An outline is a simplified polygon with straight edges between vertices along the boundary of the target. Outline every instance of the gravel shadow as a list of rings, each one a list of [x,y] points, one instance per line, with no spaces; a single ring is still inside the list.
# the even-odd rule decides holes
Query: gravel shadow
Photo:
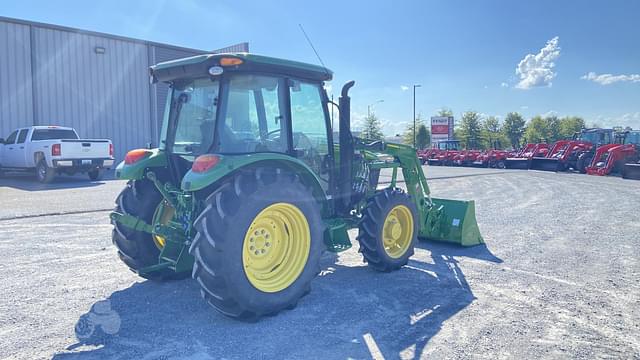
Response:
[[[433,263],[414,260],[400,270],[392,273],[378,273],[365,266],[341,266],[340,255],[330,254],[323,256],[323,270],[313,284],[313,291],[299,302],[296,308],[273,317],[266,317],[255,323],[238,322],[217,313],[200,299],[198,284],[191,280],[162,283],[147,281],[136,283],[125,289],[112,293],[107,299],[96,302],[88,312],[80,317],[75,328],[78,342],[68,347],[66,352],[56,354],[53,359],[86,358],[308,358],[369,358],[376,350],[395,358],[402,352],[410,351],[419,355],[433,336],[439,332],[443,323],[473,302],[475,298],[455,257],[470,257],[494,263],[502,262],[485,245],[468,248],[421,242],[416,251],[430,251]]]

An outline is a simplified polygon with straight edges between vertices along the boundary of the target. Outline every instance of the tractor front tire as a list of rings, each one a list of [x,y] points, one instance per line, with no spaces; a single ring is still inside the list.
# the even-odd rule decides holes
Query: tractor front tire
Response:
[[[161,251],[150,233],[134,230],[119,223],[115,222],[112,232],[112,241],[118,251],[119,258],[134,272],[144,278],[159,281],[185,278],[189,276],[189,272],[176,273],[172,270],[167,269],[149,273],[139,273],[142,268],[158,264]],[[142,219],[148,224],[152,224],[155,211],[162,200],[162,196],[156,188],[154,184],[147,180],[131,180],[117,198],[115,211]]]
[[[388,272],[398,269],[407,264],[408,260],[414,253],[414,248],[417,241],[419,219],[415,205],[409,196],[403,190],[390,188],[378,192],[368,200],[364,213],[359,225],[359,233],[357,238],[360,244],[360,251],[368,265],[377,271]]]
[[[591,164],[592,160],[592,156],[588,154],[580,154],[576,162],[576,170],[583,174],[586,174],[586,167],[587,167]]]
[[[192,276],[200,285],[202,298],[224,315],[246,321],[253,321],[264,315],[273,315],[284,309],[293,309],[301,297],[310,291],[310,283],[320,271],[320,257],[325,248],[323,237],[324,228],[319,206],[310,189],[302,183],[297,176],[281,169],[267,168],[259,168],[252,170],[239,172],[216,190],[206,199],[205,208],[194,223],[197,233],[189,250],[195,259]]]

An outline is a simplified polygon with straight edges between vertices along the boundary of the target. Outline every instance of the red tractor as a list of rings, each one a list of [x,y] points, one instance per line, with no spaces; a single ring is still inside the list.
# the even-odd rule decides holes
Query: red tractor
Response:
[[[519,151],[515,154],[511,154],[504,160],[504,164],[507,169],[529,169],[531,161],[533,157],[537,157],[546,156],[549,150],[549,145],[545,143],[528,143]]]
[[[503,150],[493,149],[483,153],[479,155],[473,163],[474,166],[483,167],[487,167],[503,169],[506,167],[505,163],[507,158],[510,156],[510,152]]]
[[[564,171],[572,169],[584,172],[586,167],[591,161],[598,147],[606,144],[610,144],[614,142],[614,129],[609,129],[592,128],[590,129],[583,129],[580,133],[576,134],[572,140],[558,140],[544,157],[534,156],[531,161],[530,168],[535,170],[556,171]]]
[[[452,161],[454,165],[461,166],[471,166],[481,154],[481,150],[464,150],[455,155],[454,154]]]
[[[616,136],[617,140],[615,144],[609,144],[598,147],[592,160],[589,166],[586,167],[586,173],[592,175],[607,175],[613,172],[622,173],[626,163],[631,163],[638,160],[640,149],[640,131],[628,131]]]
[[[436,144],[432,150],[428,155],[427,160],[428,165],[452,165],[453,157],[458,154],[460,147],[460,141],[456,140],[447,140],[445,141],[441,141]]]

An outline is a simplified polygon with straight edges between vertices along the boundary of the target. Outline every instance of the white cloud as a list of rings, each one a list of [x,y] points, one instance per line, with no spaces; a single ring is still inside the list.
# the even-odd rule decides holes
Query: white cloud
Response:
[[[640,123],[640,111],[636,112],[625,113],[620,115],[614,116],[606,116],[600,115],[596,117],[595,123],[601,126],[606,127],[620,126],[625,127],[631,127],[638,130]],[[589,124],[591,122],[586,122]]]
[[[504,82],[503,82],[499,85],[504,88],[505,88],[509,87],[508,83]]]
[[[400,89],[403,91],[406,91],[410,88],[407,86],[403,85],[399,87],[401,88]]]
[[[520,109],[525,110],[529,109],[529,106],[525,105],[521,106],[520,105]]]
[[[618,82],[640,82],[640,74],[621,75],[605,74],[597,74],[594,72],[589,72],[589,73],[581,77],[581,79],[595,82],[602,85],[609,85]]]
[[[559,37],[556,36],[547,42],[545,46],[536,54],[527,54],[519,63],[516,69],[516,74],[521,78],[515,88],[524,89],[529,89],[533,87],[543,87],[552,85],[551,81],[555,78],[557,74],[554,70],[555,65],[554,61],[560,56]]]
[[[332,86],[331,84],[325,83],[324,87],[328,95],[331,96],[332,92]]]

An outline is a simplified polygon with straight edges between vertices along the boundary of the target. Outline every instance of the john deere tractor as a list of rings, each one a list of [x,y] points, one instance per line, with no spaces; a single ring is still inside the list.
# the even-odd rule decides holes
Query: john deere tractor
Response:
[[[467,246],[483,243],[476,223],[474,201],[457,201],[432,198],[415,150],[409,146],[355,138],[350,131],[350,100],[348,92],[355,82],[344,84],[339,102],[339,129],[332,129],[328,108],[330,102],[322,85],[333,77],[329,70],[313,65],[244,53],[202,55],[158,64],[150,68],[151,81],[169,83],[170,89],[158,149],[132,149],[117,168],[116,177],[130,181],[117,199],[115,211],[110,214],[114,226],[113,241],[123,262],[142,277],[157,280],[193,277],[200,286],[203,298],[218,311],[234,318],[253,319],[294,307],[300,298],[310,291],[310,283],[319,272],[322,251],[340,252],[352,247],[347,230],[357,228],[360,253],[372,269],[384,272],[397,270],[408,262],[418,238],[448,241]],[[381,169],[391,174],[390,184],[381,188],[378,181]],[[407,191],[397,187],[399,171]]]

